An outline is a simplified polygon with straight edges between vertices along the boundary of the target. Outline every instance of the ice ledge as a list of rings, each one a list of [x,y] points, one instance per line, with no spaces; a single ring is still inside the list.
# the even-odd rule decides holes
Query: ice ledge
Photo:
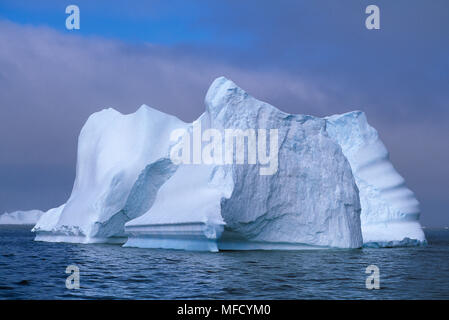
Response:
[[[407,237],[400,241],[375,242],[368,242],[363,244],[363,248],[384,248],[403,247],[413,247],[424,246],[428,245],[426,240],[421,241],[416,239],[411,239]]]
[[[124,244],[124,247],[151,248],[154,249],[172,249],[176,250],[197,251],[203,251],[218,252],[217,242],[213,239],[201,238],[192,238],[188,239],[182,238],[175,238],[159,236],[158,237],[142,236],[143,237],[138,236],[127,239],[129,240]]]
[[[224,224],[215,224],[213,225],[202,222],[185,222],[187,223],[161,224],[153,224],[132,226],[128,225],[125,228],[129,237],[123,247],[151,248],[156,249],[169,249],[195,251],[208,251],[213,252],[239,250],[302,250],[325,249],[331,249],[330,247],[324,246],[311,245],[300,243],[250,241],[243,239],[238,239],[227,236],[223,236]]]
[[[184,223],[148,224],[146,225],[126,225],[125,230],[129,237],[123,247],[155,248],[184,250],[197,251],[207,251],[218,252],[217,240],[221,235],[224,228],[224,224],[210,224],[202,222],[186,222]]]
[[[394,221],[370,224],[362,224],[362,228],[364,244],[363,247],[377,248],[390,247],[397,247],[401,246],[404,247],[425,245],[427,242],[423,231],[419,221],[399,221]]]

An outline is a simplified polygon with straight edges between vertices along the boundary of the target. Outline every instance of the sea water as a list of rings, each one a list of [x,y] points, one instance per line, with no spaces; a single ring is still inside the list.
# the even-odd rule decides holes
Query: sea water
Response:
[[[191,252],[175,250],[124,248],[119,245],[51,243],[34,241],[34,234],[30,232],[31,226],[0,226],[0,299],[7,299],[449,299],[449,229],[425,229],[428,246],[399,248],[369,248],[346,250],[249,251]],[[366,268],[373,264],[379,268],[379,289],[367,290],[366,283],[367,277]],[[67,289],[66,284],[68,266],[75,266],[79,269],[80,289]]]

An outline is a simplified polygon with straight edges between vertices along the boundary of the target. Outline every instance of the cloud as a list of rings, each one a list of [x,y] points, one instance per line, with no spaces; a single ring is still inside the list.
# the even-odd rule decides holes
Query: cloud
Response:
[[[6,21],[0,21],[0,43],[7,44],[0,52],[0,151],[0,210],[15,210],[20,206],[24,209],[36,207],[46,209],[64,201],[71,188],[75,166],[77,137],[82,126],[90,114],[108,107],[113,107],[124,113],[134,112],[141,104],[146,104],[189,121],[197,118],[204,110],[203,100],[208,87],[214,78],[223,75],[233,79],[245,88],[264,98],[288,96],[297,101],[307,101],[311,104],[325,100],[325,95],[302,79],[278,72],[263,72],[244,70],[217,61],[194,58],[149,44],[135,45],[93,37],[83,37],[59,33],[49,28],[19,25]]]
[[[335,68],[301,71],[300,65],[295,65],[291,57],[280,63],[272,63],[271,53],[259,52],[257,41],[252,53],[240,55],[238,51],[225,54],[216,47],[203,47],[203,52],[196,46],[181,45],[170,47],[146,43],[134,44],[98,37],[55,32],[52,28],[21,25],[6,21],[0,21],[0,108],[0,210],[28,209],[35,208],[47,209],[65,201],[72,187],[76,157],[76,144],[79,131],[90,114],[107,107],[113,107],[124,113],[134,112],[141,104],[147,104],[162,111],[173,114],[186,121],[192,121],[204,111],[203,100],[208,87],[215,77],[225,75],[258,99],[266,101],[287,112],[321,116],[358,109],[366,111],[370,121],[379,131],[390,150],[395,164],[429,209],[433,203],[449,203],[445,200],[448,152],[443,148],[448,131],[442,107],[447,101],[445,94],[431,96],[422,91],[409,93],[413,98],[410,107],[405,104],[410,101],[404,94],[408,89],[403,83],[397,92],[389,85],[378,84],[374,89],[367,83],[354,83],[362,75],[356,72],[341,73]],[[429,212],[432,222],[442,220]]]
[[[0,42],[9,44],[0,53],[0,95],[2,110],[0,144],[5,152],[0,155],[0,163],[65,163],[74,156],[73,143],[83,123],[91,113],[107,107],[113,107],[124,113],[132,112],[144,103],[189,121],[199,116],[204,111],[203,98],[208,87],[214,78],[224,75],[234,80],[258,97],[277,100],[287,97],[291,100],[306,104],[319,106],[329,102],[323,92],[304,79],[277,71],[255,71],[238,68],[216,61],[179,56],[164,48],[148,44],[134,45],[94,37],[86,38],[57,33],[49,28],[41,27],[20,26],[9,22],[2,22],[0,26]],[[297,112],[305,111],[298,107]],[[10,143],[11,137],[15,143]],[[24,156],[25,149],[28,155]]]

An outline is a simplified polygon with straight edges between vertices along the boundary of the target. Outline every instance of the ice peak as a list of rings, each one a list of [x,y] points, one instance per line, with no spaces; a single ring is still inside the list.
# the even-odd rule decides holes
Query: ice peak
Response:
[[[167,115],[167,114],[153,107],[151,107],[145,104],[143,104],[133,113],[130,114],[138,114],[153,113],[157,113]]]
[[[149,106],[145,104],[143,104],[133,113],[131,113],[131,115],[142,116],[146,115],[159,116],[169,116],[169,115],[160,111],[155,108]]]
[[[232,81],[222,76],[215,79],[209,88],[207,93],[205,99],[206,110],[212,113],[218,113],[221,109],[226,104],[224,103],[233,97],[242,96],[246,96],[248,95],[244,90],[239,87]]]
[[[116,114],[122,115],[122,113],[115,109],[111,107],[107,108],[105,108],[93,114],[106,115],[118,115]]]
[[[232,81],[224,77],[220,77],[215,79],[209,88],[205,98],[206,112],[210,114],[213,118],[217,117],[219,113],[227,113],[222,110],[227,108],[230,113],[246,114],[251,113],[254,115],[262,108],[280,116],[291,116],[272,105],[266,102],[256,99]]]
[[[142,104],[138,109],[136,112],[137,113],[144,113],[150,111],[151,109],[153,109],[148,106],[144,104]]]

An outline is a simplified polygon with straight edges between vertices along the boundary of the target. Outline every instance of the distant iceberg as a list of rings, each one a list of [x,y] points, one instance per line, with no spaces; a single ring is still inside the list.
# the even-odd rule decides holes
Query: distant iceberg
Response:
[[[4,213],[0,215],[0,225],[35,225],[40,218],[43,214],[45,212],[43,212],[39,210],[31,210],[27,211],[17,211],[9,213]]]
[[[418,221],[419,210],[417,201],[388,161],[388,154],[374,129],[369,126],[363,113],[359,112],[325,118],[287,114],[266,103],[256,100],[231,81],[222,77],[215,80],[209,89],[205,100],[206,110],[194,123],[188,123],[143,105],[136,113],[124,115],[110,108],[93,114],[84,125],[79,138],[76,178],[72,194],[66,204],[45,213],[35,226],[36,240],[90,243],[100,242],[121,243],[134,247],[216,251],[221,250],[345,248],[358,248],[365,244],[384,244],[422,243],[425,239]],[[236,141],[234,158],[216,157],[230,151],[225,138],[230,130],[240,132],[247,143],[244,149],[239,149]],[[192,162],[174,162],[173,157],[180,140],[202,150],[198,160],[198,153],[188,154]],[[257,142],[268,148],[267,153],[258,151],[257,160],[265,159],[273,149],[272,141],[276,142],[276,156],[269,162],[251,162],[249,150]],[[197,136],[197,127],[214,133],[206,137]],[[239,163],[239,151],[248,151],[245,163]],[[211,155],[214,161],[205,163],[202,159]],[[173,132],[186,132],[174,140]]]

